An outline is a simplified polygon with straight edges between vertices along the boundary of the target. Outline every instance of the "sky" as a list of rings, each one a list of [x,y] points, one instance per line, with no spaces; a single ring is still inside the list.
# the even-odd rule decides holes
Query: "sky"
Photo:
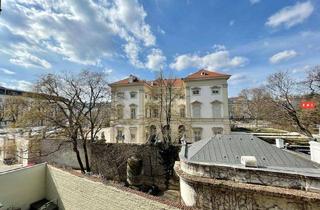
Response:
[[[86,69],[105,73],[108,81],[113,82],[124,78],[130,74],[149,80],[154,79],[160,70],[178,77],[184,77],[202,68],[232,75],[229,81],[229,96],[236,96],[242,89],[264,85],[268,75],[281,70],[291,71],[292,77],[299,79],[303,77],[307,70],[320,63],[320,0],[299,1],[289,0],[144,0],[4,0],[2,4],[2,12],[0,16],[0,85],[11,88],[29,90],[41,75],[49,73],[76,72]]]

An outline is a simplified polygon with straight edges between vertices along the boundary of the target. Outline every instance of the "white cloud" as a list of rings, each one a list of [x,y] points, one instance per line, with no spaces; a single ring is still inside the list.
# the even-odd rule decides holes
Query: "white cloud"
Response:
[[[5,74],[12,75],[16,74],[16,73],[10,70],[4,68],[0,68],[0,71],[4,73]]]
[[[109,75],[114,71],[112,68],[105,68],[103,71],[104,74]]]
[[[267,26],[272,27],[284,26],[287,28],[289,28],[293,26],[303,22],[305,20],[313,13],[314,9],[314,8],[310,1],[308,1],[303,3],[299,2],[292,6],[289,6],[282,9],[268,18],[268,20],[266,23]]]
[[[18,65],[23,66],[27,68],[30,67],[34,67],[47,69],[51,68],[51,64],[45,60],[26,52],[19,51],[15,53],[15,54],[10,60],[11,63]]]
[[[235,85],[249,81],[249,79],[247,75],[247,73],[236,73],[238,74],[233,74],[229,80],[230,84]]]
[[[260,2],[262,0],[249,0],[251,4],[255,4]]]
[[[229,22],[229,26],[233,26],[235,22],[234,20],[230,20]]]
[[[180,70],[185,69],[191,67],[203,68],[207,68],[212,70],[225,68],[240,67],[245,65],[248,61],[248,59],[244,57],[237,56],[233,57],[230,57],[230,55],[229,51],[225,50],[219,50],[221,51],[216,51],[202,56],[195,54],[192,55],[188,54],[181,55],[176,57],[173,63],[169,64],[172,69]]]
[[[297,52],[293,50],[286,50],[275,54],[271,57],[269,59],[270,63],[274,64],[284,61],[288,60],[297,56]]]
[[[157,49],[152,49],[151,53],[147,56],[147,60],[146,65],[145,63],[146,68],[153,70],[158,70],[156,71],[163,69],[165,65],[166,59],[166,58],[163,54],[161,50]]]
[[[8,82],[0,82],[0,85],[5,87],[7,88],[26,91],[31,91],[33,86],[34,85],[30,82],[23,80],[12,80]]]
[[[8,30],[11,39],[15,36],[15,40],[10,40],[12,44],[8,47],[14,51],[15,45],[22,44],[28,46],[23,50],[31,55],[36,55],[35,51],[58,54],[66,60],[77,63],[87,65],[99,65],[103,59],[125,53],[132,65],[140,68],[140,55],[154,47],[156,43],[156,39],[145,19],[147,15],[142,5],[136,0],[109,0],[111,1],[97,0],[93,1],[77,0],[8,0],[6,3],[8,13],[4,17],[0,19],[0,28]],[[9,50],[4,46],[0,45],[0,51]],[[6,38],[5,34],[0,35],[0,41]],[[12,58],[15,63],[22,63],[16,58]]]

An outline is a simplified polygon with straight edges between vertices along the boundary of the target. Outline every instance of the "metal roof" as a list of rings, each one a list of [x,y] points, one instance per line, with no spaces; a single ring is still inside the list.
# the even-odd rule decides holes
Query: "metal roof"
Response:
[[[275,168],[279,167],[294,168],[312,168],[316,169],[319,168],[319,164],[293,153],[278,148],[256,137],[249,134],[232,134],[230,135],[218,135],[209,139],[205,139],[194,143],[188,146],[187,153],[187,158],[185,158],[185,149],[183,148],[180,154],[180,158],[188,162],[208,164],[217,164],[240,165],[241,156],[255,156],[257,160],[258,168]]]

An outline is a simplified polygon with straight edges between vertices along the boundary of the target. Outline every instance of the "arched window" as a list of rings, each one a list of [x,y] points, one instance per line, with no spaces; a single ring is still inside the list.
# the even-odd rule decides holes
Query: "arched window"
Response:
[[[221,102],[216,100],[217,101],[214,101],[210,104],[212,104],[212,117],[215,118],[221,118],[222,116],[222,104]]]

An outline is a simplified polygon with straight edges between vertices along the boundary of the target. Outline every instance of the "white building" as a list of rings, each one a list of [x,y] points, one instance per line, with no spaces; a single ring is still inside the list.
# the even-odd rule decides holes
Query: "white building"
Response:
[[[164,80],[164,85],[168,83],[172,84],[174,97],[172,108],[172,120],[170,125],[174,141],[179,141],[183,135],[186,139],[191,142],[210,137],[221,133],[226,134],[230,133],[228,105],[228,88],[227,81],[230,77],[230,75],[210,71],[202,69],[182,79],[172,79]],[[159,113],[166,108],[160,108],[159,94],[162,86],[160,87],[159,80],[149,81],[142,80],[132,75],[127,78],[111,84],[112,94],[112,104],[114,108],[114,115],[110,130],[106,135],[106,140],[110,139],[110,142],[117,142],[122,141],[128,143],[145,143],[151,135],[158,135],[165,119],[163,114]]]

